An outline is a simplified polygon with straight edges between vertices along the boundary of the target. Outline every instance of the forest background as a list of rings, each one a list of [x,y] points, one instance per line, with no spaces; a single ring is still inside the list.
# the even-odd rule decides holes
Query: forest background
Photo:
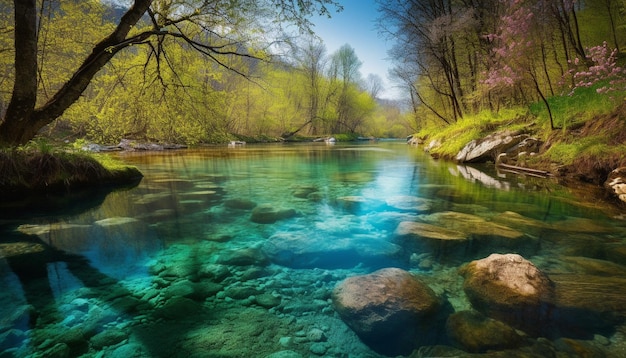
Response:
[[[156,35],[119,52],[98,72],[82,95],[50,128],[74,138],[83,138],[101,143],[117,143],[122,138],[190,144],[220,142],[235,139],[275,140],[296,135],[317,136],[334,135],[388,137],[401,137],[419,130],[425,136],[461,126],[463,135],[453,137],[459,142],[493,129],[501,120],[511,127],[534,124],[547,132],[574,126],[601,112],[611,112],[623,102],[623,72],[619,55],[625,39],[624,0],[485,0],[442,0],[378,1],[380,16],[377,28],[395,44],[390,54],[394,67],[391,73],[397,85],[403,88],[410,101],[402,104],[377,99],[381,82],[374,77],[362,78],[359,60],[349,44],[328,55],[322,42],[307,31],[286,32],[264,31],[261,22],[272,17],[261,15],[245,21],[242,1],[151,1],[152,14],[179,18],[171,27],[188,38],[200,38],[218,51],[204,52],[179,36]],[[102,36],[111,32],[124,12],[123,2],[38,0],[37,49],[37,104],[44,105],[66,83]],[[4,3],[0,18],[3,35],[0,39],[0,112],[4,117],[13,92],[15,63],[13,14],[9,2]],[[191,20],[201,14],[192,11],[197,4],[213,11],[210,24]],[[145,16],[136,27],[135,32],[158,24]]]

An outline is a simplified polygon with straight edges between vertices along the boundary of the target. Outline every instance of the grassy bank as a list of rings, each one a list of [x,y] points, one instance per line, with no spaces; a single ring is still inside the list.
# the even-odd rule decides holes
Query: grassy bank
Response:
[[[40,142],[21,147],[0,150],[0,195],[4,198],[15,198],[26,195],[73,190],[85,188],[124,185],[138,182],[142,176],[137,168],[128,166],[105,155],[97,155],[88,153],[71,151],[66,148],[55,148],[45,143]]]
[[[470,141],[482,138],[491,133],[503,130],[524,130],[544,143],[538,155],[528,162],[529,166],[549,171],[555,174],[597,184],[603,183],[610,171],[621,166],[626,166],[626,105],[623,99],[626,93],[614,93],[610,96],[597,94],[592,87],[579,90],[572,96],[557,96],[549,99],[550,106],[557,129],[551,131],[549,117],[546,107],[539,103],[526,108],[517,108],[502,110],[497,113],[486,111],[465,118],[445,127],[434,124],[427,125],[416,136],[424,139],[427,146],[433,140],[440,144],[430,151],[434,156],[451,159]]]

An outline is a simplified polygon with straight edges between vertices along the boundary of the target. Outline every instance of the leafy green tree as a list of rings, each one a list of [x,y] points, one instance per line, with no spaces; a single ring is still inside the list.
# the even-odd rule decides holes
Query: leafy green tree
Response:
[[[274,38],[281,27],[268,28],[268,24],[292,24],[306,31],[310,30],[309,16],[313,14],[330,14],[330,8],[339,7],[334,0],[299,1],[279,0],[245,1],[221,0],[186,1],[170,0],[136,0],[132,2],[112,29],[102,34],[101,40],[90,44],[90,50],[78,57],[84,58],[78,67],[70,71],[62,85],[43,104],[38,104],[38,92],[40,81],[38,54],[42,48],[38,30],[40,15],[36,0],[13,0],[13,42],[15,72],[11,94],[0,124],[0,144],[11,145],[24,143],[33,138],[39,130],[59,117],[74,103],[79,99],[96,75],[121,51],[132,52],[133,48],[145,45],[149,50],[148,60],[155,62],[157,70],[169,65],[168,51],[165,40],[173,40],[182,47],[195,50],[218,65],[236,72],[244,73],[229,65],[228,61],[232,56],[257,57],[247,49],[250,43],[262,36],[253,37],[252,33],[266,35]],[[94,4],[95,0],[87,0]]]
[[[345,44],[331,55],[331,63],[329,71],[331,81],[338,85],[339,91],[336,98],[337,116],[337,120],[330,132],[335,133],[340,133],[344,130],[354,133],[356,127],[361,120],[360,116],[355,112],[360,108],[357,103],[359,90],[355,87],[362,81],[360,70],[362,63],[358,58],[354,50],[349,44]]]

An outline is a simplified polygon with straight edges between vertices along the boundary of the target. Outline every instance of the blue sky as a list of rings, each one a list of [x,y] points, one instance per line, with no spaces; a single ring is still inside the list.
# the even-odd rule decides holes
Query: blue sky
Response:
[[[390,98],[397,97],[397,91],[393,89],[388,77],[388,69],[392,64],[387,60],[388,56],[387,52],[391,44],[378,34],[374,24],[378,16],[377,7],[374,0],[339,0],[344,10],[338,13],[333,12],[331,18],[317,17],[312,20],[315,25],[313,29],[318,36],[324,41],[329,55],[347,43],[355,50],[357,56],[362,61],[361,72],[364,79],[370,72],[379,75],[384,82],[385,92],[380,95],[384,98]]]

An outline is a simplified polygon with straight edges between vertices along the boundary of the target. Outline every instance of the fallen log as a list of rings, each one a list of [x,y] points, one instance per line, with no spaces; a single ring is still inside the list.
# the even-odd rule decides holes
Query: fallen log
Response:
[[[498,163],[496,167],[505,171],[512,172],[518,174],[524,174],[544,178],[548,177],[552,175],[550,172],[542,170],[512,165],[502,163]]]

